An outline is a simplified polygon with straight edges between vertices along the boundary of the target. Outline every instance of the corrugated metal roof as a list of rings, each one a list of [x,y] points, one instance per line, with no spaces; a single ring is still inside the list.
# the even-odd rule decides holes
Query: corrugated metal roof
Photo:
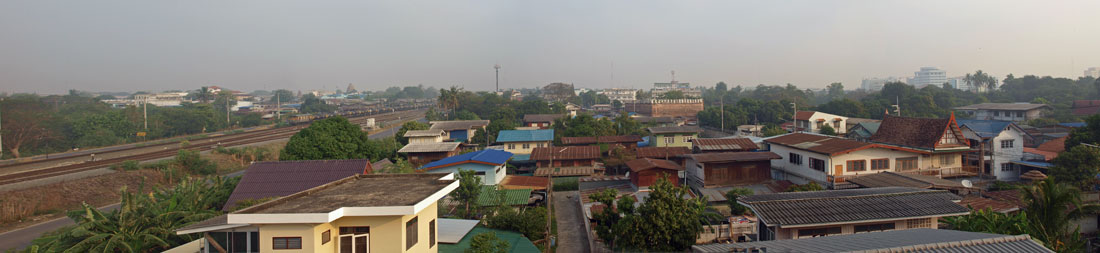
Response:
[[[759,148],[753,141],[747,138],[707,138],[705,139],[701,138],[692,140],[694,148],[700,151],[751,151]]]
[[[832,155],[833,154],[845,152],[852,150],[863,148],[874,145],[874,144],[822,135],[803,133],[792,133],[763,140],[766,142],[819,153]]]
[[[696,245],[692,247],[692,252],[757,252],[751,250],[759,250],[764,249],[768,252],[927,252],[931,253],[946,252],[1053,252],[1026,235],[1007,235],[939,229],[919,228],[878,232],[838,235],[798,239],[765,241],[723,244],[708,244]]]
[[[674,126],[670,127],[650,127],[646,129],[653,134],[672,133],[699,133],[703,131],[700,127],[696,126]]]
[[[482,127],[486,126],[491,122],[488,120],[463,120],[459,121],[434,121],[430,122],[432,130],[436,129],[448,131],[454,130],[467,129],[471,129],[477,127]]]
[[[682,166],[674,162],[660,159],[644,158],[628,161],[626,164],[632,172],[637,172],[645,170],[655,169],[655,168],[671,170],[685,170]]]
[[[690,154],[684,155],[698,162],[706,163],[709,162],[734,162],[757,161],[764,161],[776,159],[782,159],[782,157],[772,152],[724,152],[720,153],[710,153]]]
[[[403,136],[404,137],[421,137],[438,136],[442,136],[444,132],[442,129],[436,129],[432,130],[410,130],[406,132]]]
[[[511,158],[513,154],[507,151],[487,149],[488,150],[483,150],[471,152],[455,156],[448,157],[443,159],[426,164],[419,169],[422,170],[431,170],[465,163],[476,162],[486,163],[496,165],[503,165],[507,160]]]
[[[635,135],[623,135],[619,136],[604,136],[582,137],[561,137],[562,144],[569,145],[582,145],[602,143],[635,143],[643,141],[642,137]]]
[[[936,177],[931,176],[891,172],[887,172],[877,173],[860,176],[847,179],[846,181],[865,187],[902,187],[925,188],[948,189],[954,189],[965,188],[961,183]]]
[[[252,163],[245,171],[236,187],[224,206],[222,210],[232,210],[239,201],[249,199],[256,200],[275,197],[282,197],[354,175],[369,173],[371,169],[370,161],[366,159],[354,159],[352,160],[318,160],[262,162]]]
[[[526,205],[530,198],[532,190],[530,189],[504,189],[498,190],[495,185],[483,185],[477,201],[478,206],[496,206],[501,196],[498,195],[498,191],[503,192],[503,204],[507,206]]]
[[[637,157],[642,158],[660,158],[658,159],[673,158],[682,155],[691,153],[691,149],[686,147],[643,147],[637,149],[636,153]]]
[[[947,191],[897,187],[857,189],[767,194],[747,196],[738,201],[749,206],[759,218],[767,224],[780,226],[805,225],[832,223],[847,223],[874,220],[902,219],[919,217],[963,215],[970,212],[970,210],[953,202],[962,198]]]
[[[1044,108],[1050,109],[1051,107],[1045,104],[1015,103],[980,103],[982,104],[977,104],[958,107],[954,108],[957,110],[1009,110],[1013,111],[1020,110],[1031,110],[1035,109]]]
[[[600,156],[600,150],[598,146],[570,146],[566,147],[550,147],[534,148],[531,155],[531,160],[550,160],[552,154],[554,160],[569,160],[592,159],[598,159]]]
[[[519,142],[542,141],[552,141],[554,138],[554,129],[541,129],[539,130],[501,130],[495,140],[497,142]]]
[[[461,143],[457,142],[443,142],[439,143],[410,143],[406,145],[397,152],[402,153],[412,153],[435,152],[446,152],[453,151],[457,149]]]
[[[814,114],[817,112],[813,111],[797,111],[795,117],[796,120],[805,120],[807,121],[811,119],[813,115]]]

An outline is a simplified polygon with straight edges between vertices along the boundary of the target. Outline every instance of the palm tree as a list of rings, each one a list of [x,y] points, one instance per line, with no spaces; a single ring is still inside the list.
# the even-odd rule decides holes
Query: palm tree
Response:
[[[207,103],[211,94],[211,93],[208,86],[204,86],[202,87],[201,87],[198,94],[199,98],[202,103]]]
[[[1030,235],[1044,243],[1046,247],[1058,252],[1076,252],[1084,249],[1085,241],[1080,238],[1080,227],[1072,222],[1091,215],[1095,215],[1100,210],[1100,206],[1093,204],[1086,204],[1081,201],[1081,192],[1078,188],[1061,183],[1055,183],[1051,177],[1045,180],[1037,182],[1033,185],[1021,188],[1021,199],[1026,205],[1025,209],[1030,227]]]

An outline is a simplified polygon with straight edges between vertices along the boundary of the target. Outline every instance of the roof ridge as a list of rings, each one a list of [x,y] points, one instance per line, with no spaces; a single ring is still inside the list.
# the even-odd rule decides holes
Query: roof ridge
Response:
[[[894,196],[911,195],[922,194],[950,192],[943,190],[936,190],[913,188],[918,190],[913,191],[901,192],[881,193],[864,195],[848,196],[840,196],[818,197],[806,198],[788,199],[766,200],[750,202],[753,203],[776,202],[801,201],[813,199],[847,199],[862,198],[873,197]],[[781,193],[773,193],[776,194],[792,194],[805,193],[803,192],[785,192]],[[910,188],[908,187],[890,187],[893,188]],[[874,188],[866,188],[870,190]]]

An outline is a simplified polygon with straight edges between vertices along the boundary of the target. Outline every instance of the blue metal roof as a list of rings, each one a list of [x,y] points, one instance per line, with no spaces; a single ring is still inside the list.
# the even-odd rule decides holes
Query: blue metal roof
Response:
[[[1086,122],[1072,122],[1070,123],[1059,123],[1058,125],[1066,127],[1075,128],[1079,128],[1088,126]]]
[[[496,139],[496,142],[515,142],[538,141],[552,141],[554,137],[554,131],[551,129],[543,129],[541,130],[504,130],[500,131]]]
[[[429,163],[421,167],[420,170],[433,169],[458,164],[474,162],[479,162],[488,163],[496,165],[503,165],[513,154],[506,151],[491,149],[487,149],[445,158],[444,159]]]
[[[1053,167],[1053,164],[1048,162],[1028,161],[1011,161],[1011,164],[1012,163],[1029,166],[1031,167],[1044,168],[1049,168]]]
[[[970,129],[976,132],[980,137],[985,138],[989,138],[994,137],[1000,134],[1005,128],[1013,123],[1009,121],[980,120],[979,120],[957,120],[957,123],[961,126],[965,126]]]

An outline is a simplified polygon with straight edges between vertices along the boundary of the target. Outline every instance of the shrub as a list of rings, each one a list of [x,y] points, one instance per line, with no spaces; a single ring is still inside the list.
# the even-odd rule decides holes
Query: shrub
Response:
[[[577,177],[564,177],[560,178],[553,178],[553,191],[574,191],[578,190],[579,183]]]
[[[201,157],[198,151],[186,150],[182,149],[178,152],[175,160],[177,164],[190,173],[200,175],[210,175],[217,172],[217,166],[212,162]]]
[[[137,170],[141,168],[142,168],[137,161],[133,160],[126,160],[124,162],[112,165],[111,169],[118,171],[130,171]]]

